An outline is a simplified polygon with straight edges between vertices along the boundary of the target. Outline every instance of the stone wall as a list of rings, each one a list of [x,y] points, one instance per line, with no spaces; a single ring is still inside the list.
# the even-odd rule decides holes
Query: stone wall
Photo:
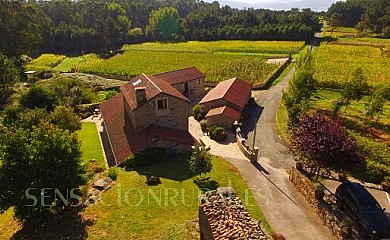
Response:
[[[238,145],[241,152],[252,162],[253,162],[257,161],[258,153],[258,148],[255,147],[255,151],[252,151],[249,146],[246,142],[245,138],[243,138],[240,132],[237,132],[236,137],[236,141]]]
[[[193,101],[197,99],[202,96],[204,96],[206,92],[205,87],[205,79],[203,78],[199,78],[201,79],[196,79],[188,82],[188,88],[189,92],[187,93],[185,93],[185,84],[183,83],[173,85],[173,87],[185,96],[191,101]]]
[[[302,194],[310,204],[315,210],[318,215],[322,219],[324,223],[331,231],[335,237],[335,238],[340,240],[344,239],[341,235],[341,228],[344,222],[347,218],[343,212],[339,210],[336,204],[336,200],[334,194],[330,192],[325,190],[325,195],[323,200],[319,200],[315,197],[315,193],[316,187],[310,179],[293,167],[290,171],[289,179]],[[360,239],[355,226],[353,224],[353,232],[352,239]]]
[[[214,126],[219,126],[224,127],[226,131],[230,131],[232,129],[232,125],[234,121],[234,120],[227,117],[221,114],[213,116],[211,116],[207,117],[207,127],[210,128]]]
[[[165,127],[182,130],[184,131],[188,131],[188,102],[181,99],[176,98],[163,93],[162,93],[147,102],[139,108],[131,113],[135,115],[131,117],[131,119],[136,130],[137,131],[141,131],[147,127],[152,124]],[[157,109],[157,99],[168,98],[168,109],[165,114],[158,114]]]

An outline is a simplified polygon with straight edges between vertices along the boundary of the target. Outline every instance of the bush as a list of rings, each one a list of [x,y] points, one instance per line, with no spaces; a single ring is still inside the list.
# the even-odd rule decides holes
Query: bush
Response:
[[[207,120],[204,119],[200,121],[200,123],[201,129],[203,133],[207,132]]]
[[[226,131],[223,127],[217,126],[213,126],[209,131],[210,138],[217,141],[225,141],[227,137],[227,133]]]
[[[167,151],[166,149],[156,147],[154,148],[147,149],[139,153],[134,155],[130,155],[127,157],[122,165],[124,166],[127,171],[136,167],[151,165],[151,164],[163,162],[168,160],[168,156]]]
[[[118,169],[117,167],[113,167],[109,169],[108,172],[107,176],[111,178],[111,179],[115,181],[117,178],[118,173]]]
[[[201,121],[204,117],[205,116],[201,111],[201,106],[198,104],[194,106],[192,110],[192,114],[197,121]]]

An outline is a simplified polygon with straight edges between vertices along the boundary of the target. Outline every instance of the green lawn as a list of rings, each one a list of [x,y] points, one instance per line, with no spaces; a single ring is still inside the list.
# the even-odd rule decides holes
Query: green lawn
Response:
[[[53,71],[58,72],[69,72],[73,70],[78,64],[84,60],[83,57],[69,57],[67,58],[66,58],[58,65],[52,69]]]
[[[87,209],[85,215],[94,217],[95,224],[89,227],[88,232],[89,239],[188,239],[186,231],[186,221],[198,219],[198,196],[201,191],[194,183],[188,168],[187,159],[180,159],[157,165],[141,168],[136,171],[129,172],[121,171],[118,177],[117,183],[114,188],[104,194],[102,203]],[[260,209],[256,204],[251,192],[235,167],[222,159],[214,157],[213,162],[213,169],[209,176],[212,181],[209,188],[215,188],[217,184],[221,186],[233,186],[254,218],[261,220],[265,226],[267,231],[271,230]],[[147,175],[160,176],[162,184],[155,186],[149,186],[145,183]]]
[[[37,229],[23,229],[14,239],[22,239],[23,235],[28,237],[24,239],[91,239],[108,240],[115,239],[119,240],[136,239],[170,239],[185,240],[190,239],[186,227],[187,221],[198,220],[198,197],[202,192],[194,182],[194,178],[191,175],[187,161],[188,157],[181,156],[168,162],[156,165],[140,168],[135,171],[128,172],[120,170],[115,186],[103,194],[101,201],[87,208],[80,213],[81,218],[73,215],[58,218],[46,225],[37,227]],[[261,210],[257,205],[250,190],[236,168],[222,158],[212,157],[213,169],[210,174],[210,183],[207,187],[212,190],[217,187],[230,186],[234,187],[238,195],[246,206],[252,217],[261,221],[266,231],[270,233],[271,229]],[[20,226],[12,218],[12,210],[0,216],[0,230],[6,230],[0,232],[0,239],[10,239],[15,231],[19,230]],[[145,183],[146,176],[160,176],[161,184],[154,186],[149,186]]]
[[[82,124],[82,128],[81,130],[77,132],[80,142],[81,140],[82,146],[81,144],[81,149],[83,153],[83,162],[87,162],[91,160],[92,159],[96,159],[96,160],[101,166],[105,166],[106,165],[104,160],[103,153],[97,130],[95,123],[87,122],[83,122]]]

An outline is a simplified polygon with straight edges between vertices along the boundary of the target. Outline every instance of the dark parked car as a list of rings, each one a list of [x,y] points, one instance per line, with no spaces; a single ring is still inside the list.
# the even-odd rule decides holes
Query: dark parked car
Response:
[[[349,182],[347,183],[343,183],[337,188],[336,192],[337,204],[340,209],[347,213],[353,222],[357,225],[360,236],[364,239],[390,239],[390,221],[384,212],[384,211],[376,200],[361,184]]]

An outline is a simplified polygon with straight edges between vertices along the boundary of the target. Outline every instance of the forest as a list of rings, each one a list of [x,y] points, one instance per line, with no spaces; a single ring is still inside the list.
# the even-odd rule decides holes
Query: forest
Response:
[[[369,34],[377,34],[383,37],[390,38],[390,0],[372,0],[368,1],[364,0],[347,0],[345,1],[339,1],[335,3],[328,9],[327,16],[330,20],[331,25],[334,27],[357,27],[358,30]]]
[[[276,11],[261,9],[248,9],[240,10],[225,6],[221,6],[218,2],[208,3],[197,0],[168,0],[164,1],[156,0],[82,0],[78,1],[64,0],[42,1],[15,1],[1,0],[0,5],[0,52],[10,57],[24,54],[35,56],[45,52],[67,54],[94,53],[106,53],[120,48],[125,44],[152,41],[180,41],[203,40],[309,40],[320,27],[319,20],[319,14],[308,9],[284,11]]]

